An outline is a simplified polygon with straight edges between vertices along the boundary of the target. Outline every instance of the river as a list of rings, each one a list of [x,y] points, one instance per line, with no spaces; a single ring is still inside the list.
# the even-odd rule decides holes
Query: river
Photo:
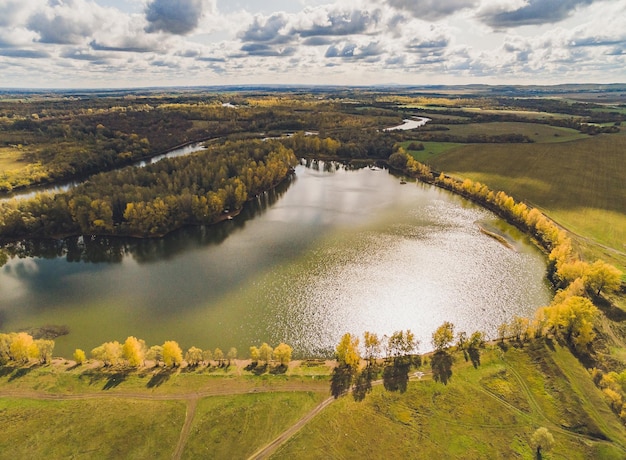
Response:
[[[296,175],[276,189],[249,203],[238,217],[211,227],[186,228],[158,240],[90,239],[74,238],[56,242],[31,242],[22,247],[25,257],[11,259],[0,271],[0,331],[5,332],[53,324],[68,326],[70,333],[56,339],[55,355],[70,357],[76,347],[88,350],[108,340],[122,341],[131,334],[152,345],[175,339],[184,347],[238,349],[244,357],[250,345],[290,343],[299,357],[329,354],[344,332],[360,334],[367,329],[382,335],[410,327],[421,341],[421,352],[430,349],[430,335],[444,321],[452,321],[460,331],[483,330],[493,337],[498,325],[516,315],[531,316],[536,308],[549,302],[551,293],[545,279],[545,258],[526,238],[496,216],[444,190],[411,181],[404,185],[386,170],[368,167],[356,170],[333,163],[310,162],[296,167]],[[511,243],[512,249],[480,232],[479,223],[498,229]]]

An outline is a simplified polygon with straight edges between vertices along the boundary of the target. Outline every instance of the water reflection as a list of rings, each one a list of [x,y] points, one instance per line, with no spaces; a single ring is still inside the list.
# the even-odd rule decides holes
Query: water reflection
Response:
[[[246,203],[240,214],[231,220],[227,220],[211,226],[194,226],[186,227],[171,233],[166,238],[154,239],[143,239],[85,235],[69,237],[61,240],[46,239],[42,240],[25,240],[6,244],[2,250],[10,257],[25,258],[64,259],[68,262],[101,263],[121,263],[128,255],[139,263],[148,263],[166,260],[188,251],[211,245],[219,245],[230,235],[244,228],[247,222],[261,215],[277,202],[287,191],[290,185],[296,181],[295,176],[290,176],[275,188],[258,196]]]
[[[296,168],[296,177],[249,203],[237,218],[211,227],[186,228],[157,241],[83,237],[56,241],[24,241],[10,248],[14,256],[0,271],[0,332],[53,324],[68,326],[70,334],[58,339],[55,353],[69,357],[76,347],[88,350],[103,342],[137,335],[151,345],[175,339],[184,347],[248,349],[251,344],[288,342],[300,356],[330,353],[343,333],[369,330],[382,335],[410,327],[427,350],[433,330],[447,319],[468,332],[478,329],[494,335],[497,325],[515,315],[529,316],[551,296],[544,279],[545,258],[520,235],[490,213],[444,191],[420,183],[401,185],[399,179],[376,167],[310,161]],[[479,232],[479,221],[505,233],[514,250]]]

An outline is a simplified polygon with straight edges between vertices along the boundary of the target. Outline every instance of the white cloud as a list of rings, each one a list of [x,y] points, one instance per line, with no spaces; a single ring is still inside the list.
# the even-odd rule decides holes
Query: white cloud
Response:
[[[135,0],[130,8],[120,0],[0,0],[0,66],[4,86],[86,86],[154,84],[184,85],[189,84],[293,82],[304,83],[346,83],[363,84],[393,81],[403,83],[427,83],[581,81],[582,76],[598,81],[626,81],[626,0],[384,0],[301,0],[294,2],[270,0],[262,5],[252,0],[227,3],[223,0]]]

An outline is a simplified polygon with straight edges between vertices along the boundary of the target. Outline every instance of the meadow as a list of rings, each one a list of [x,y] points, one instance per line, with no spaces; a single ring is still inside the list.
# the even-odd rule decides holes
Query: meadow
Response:
[[[331,364],[293,362],[286,374],[253,374],[243,361],[214,371],[179,369],[164,373],[163,369],[116,370],[58,361],[48,366],[34,366],[26,371],[4,372],[0,379],[0,430],[9,434],[0,440],[0,459],[29,456],[33,458],[119,458],[120,454],[128,458],[248,458],[298,421],[329,397]],[[361,403],[347,395],[335,400],[274,452],[269,458],[437,458],[534,458],[529,439],[538,427],[548,427],[555,440],[554,448],[543,458],[623,458],[626,453],[626,433],[583,367],[566,348],[553,341],[539,340],[522,345],[516,344],[490,345],[481,353],[481,364],[475,369],[460,352],[454,353],[453,375],[446,386],[433,380],[427,355],[421,368],[414,370],[406,392],[389,392],[377,384]]]

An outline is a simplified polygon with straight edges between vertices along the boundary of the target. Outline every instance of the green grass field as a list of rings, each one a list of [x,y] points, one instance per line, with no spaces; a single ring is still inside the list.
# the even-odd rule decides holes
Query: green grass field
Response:
[[[177,401],[142,401],[131,399],[105,398],[89,400],[42,401],[30,399],[0,398],[0,425],[3,433],[0,437],[0,459],[60,459],[65,458],[88,459],[96,458],[105,459],[127,458],[142,459],[171,459],[172,447],[176,445],[181,427],[185,418],[185,403]]]
[[[490,135],[496,135],[519,134],[524,135],[531,139],[537,143],[545,143],[566,142],[578,139],[588,138],[589,136],[571,128],[556,127],[537,123],[507,122],[491,122],[487,123],[474,123],[454,125],[446,125],[450,129],[445,133],[457,136],[464,136],[485,134]]]
[[[482,353],[482,364],[476,369],[457,352],[448,385],[433,381],[427,361],[421,369],[425,374],[421,379],[413,378],[405,393],[387,392],[379,385],[360,403],[348,395],[335,401],[310,421],[269,458],[449,458],[453,459],[534,458],[528,441],[537,427],[547,427],[555,438],[555,447],[543,459],[622,459],[626,454],[626,430],[611,410],[581,364],[566,350],[556,343],[537,341],[520,348],[491,346]],[[7,435],[0,437],[0,459],[29,458],[171,458],[179,445],[182,458],[246,459],[306,415],[329,396],[329,367],[324,375],[304,376],[303,365],[290,369],[286,375],[254,375],[237,365],[224,372],[176,371],[150,388],[151,372],[135,371],[111,383],[115,370],[99,370],[105,377],[93,378],[97,370],[58,363],[52,366],[36,366],[27,371],[0,367],[0,430]]]
[[[550,430],[556,441],[555,448],[543,458],[586,459],[590,458],[619,459],[626,455],[626,433],[578,362],[557,345],[554,352],[541,344],[530,350],[510,348],[501,358],[498,348],[486,353],[479,368],[475,369],[457,354],[451,381],[445,386],[427,378],[421,381],[413,381],[405,394],[386,392],[379,386],[361,403],[347,397],[340,400],[306,426],[278,451],[274,458],[318,458],[317,452],[326,452],[328,458],[441,458],[478,459],[501,458],[535,458],[529,446],[530,437],[538,427],[545,426]],[[561,371],[561,366],[567,366],[568,376]]]

